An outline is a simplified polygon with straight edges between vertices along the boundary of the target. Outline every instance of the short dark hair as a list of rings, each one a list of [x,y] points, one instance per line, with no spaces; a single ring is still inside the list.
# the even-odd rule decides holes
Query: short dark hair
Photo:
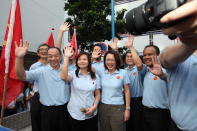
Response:
[[[42,43],[42,44],[38,46],[37,51],[38,54],[39,52],[39,48],[43,46],[47,46],[49,49],[50,47],[48,44],[44,43]]]
[[[61,57],[61,50],[57,47],[49,47],[48,51],[50,49],[57,49]]]
[[[113,50],[110,50],[106,52],[104,56],[104,63],[105,69],[107,69],[106,62],[106,56],[109,54],[115,55],[114,56],[116,64],[116,69],[119,70],[121,66],[122,63],[121,60],[120,56],[118,52]]]
[[[92,51],[93,51],[96,46],[100,47],[102,51],[102,48],[100,44],[95,44],[94,46],[93,44]]]
[[[81,56],[84,55],[88,58],[88,64],[87,71],[90,72],[90,75],[92,79],[95,79],[96,77],[95,72],[93,72],[91,64],[91,58],[89,54],[90,53],[84,52],[80,52],[78,56],[77,57],[76,62],[76,66],[77,68],[75,72],[76,76],[79,77],[78,72],[79,74],[80,67],[78,65],[78,61]]]
[[[123,53],[123,58],[125,64],[127,54],[131,53],[130,49],[129,51],[128,49],[124,55]]]
[[[145,46],[144,50],[149,47],[153,47],[155,50],[158,57],[160,53],[160,50],[158,46],[154,45],[149,45]]]
[[[125,56],[129,53],[131,53],[130,49],[129,51],[128,49],[125,54]]]

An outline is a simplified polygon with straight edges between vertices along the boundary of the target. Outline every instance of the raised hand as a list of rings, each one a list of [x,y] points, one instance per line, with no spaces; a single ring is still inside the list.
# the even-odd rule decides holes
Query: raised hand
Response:
[[[92,58],[95,59],[100,58],[102,54],[102,51],[100,50],[94,50],[92,53]]]
[[[74,54],[74,52],[73,47],[69,46],[67,46],[64,50],[64,57],[71,58]]]
[[[130,34],[129,33],[128,40],[129,41],[125,42],[125,46],[128,48],[132,48],[133,46],[134,36]]]
[[[109,46],[114,50],[118,50],[118,45],[117,47],[118,42],[118,38],[114,38],[113,37],[112,42]]]
[[[15,56],[19,58],[23,58],[26,54],[27,53],[29,44],[28,41],[25,41],[23,44],[22,40],[20,40],[20,44],[19,47],[16,41],[15,42],[15,48],[16,46],[15,51]]]
[[[70,24],[66,22],[60,26],[60,31],[64,32],[69,30]]]
[[[157,56],[152,56],[152,58],[153,66],[151,67],[149,67],[149,71],[153,74],[157,76],[162,77],[164,73],[163,74],[162,68],[158,61]]]

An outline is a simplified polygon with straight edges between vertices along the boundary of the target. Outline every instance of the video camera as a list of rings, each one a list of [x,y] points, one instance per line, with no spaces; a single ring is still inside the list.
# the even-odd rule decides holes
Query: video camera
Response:
[[[126,27],[127,31],[134,35],[139,35],[145,33],[149,31],[154,31],[159,30],[162,28],[168,27],[173,25],[180,21],[175,21],[171,23],[167,24],[164,24],[160,23],[160,18],[169,12],[175,9],[185,3],[188,0],[148,0],[147,2],[129,11],[126,15],[125,19]]]

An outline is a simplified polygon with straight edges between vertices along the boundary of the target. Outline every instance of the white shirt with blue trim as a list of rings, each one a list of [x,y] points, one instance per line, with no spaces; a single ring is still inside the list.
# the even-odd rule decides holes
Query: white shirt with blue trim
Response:
[[[95,79],[92,79],[89,72],[86,76],[84,76],[79,72],[78,77],[76,76],[75,71],[71,71],[73,72],[69,72],[69,74],[72,78],[71,85],[71,95],[70,100],[67,107],[68,107],[68,111],[72,117],[73,118],[77,120],[83,120],[88,119],[94,117],[97,113],[97,111],[94,112],[93,115],[89,116],[84,114],[84,113],[79,110],[82,108],[89,108],[93,106],[95,99],[94,94],[96,89],[100,89],[100,80],[97,74]]]

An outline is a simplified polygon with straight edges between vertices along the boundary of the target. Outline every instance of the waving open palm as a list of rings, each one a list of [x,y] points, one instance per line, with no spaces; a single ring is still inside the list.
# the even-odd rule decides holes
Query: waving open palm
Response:
[[[125,46],[128,48],[132,48],[133,46],[134,36],[130,34],[129,33],[128,40],[129,41],[125,42]]]
[[[60,26],[60,30],[64,32],[69,30],[70,24],[66,22]]]
[[[152,56],[152,58],[153,66],[151,67],[149,67],[149,71],[153,74],[157,76],[162,76],[163,74],[162,68],[158,61],[157,56]]]
[[[27,53],[29,44],[28,41],[26,41],[23,43],[21,39],[19,47],[16,41],[15,43],[15,47],[16,45],[15,52],[15,56],[21,58],[23,58],[26,54]]]

